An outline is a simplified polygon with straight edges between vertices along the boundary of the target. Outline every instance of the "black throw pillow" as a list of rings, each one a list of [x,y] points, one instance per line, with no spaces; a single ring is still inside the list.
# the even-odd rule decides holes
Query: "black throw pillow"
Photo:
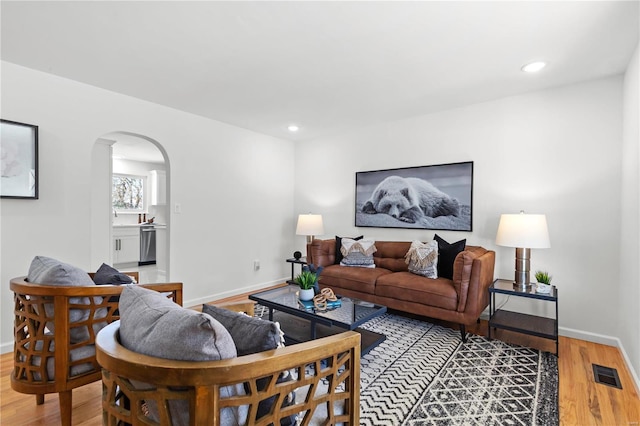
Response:
[[[125,274],[121,273],[116,269],[104,263],[103,263],[94,275],[93,280],[96,285],[120,285],[129,284],[133,283],[133,279],[129,276]],[[112,302],[119,302],[120,296],[112,296],[109,300]]]
[[[438,277],[453,279],[453,267],[456,256],[466,248],[466,239],[461,240],[454,243],[449,243],[436,234],[435,233],[434,239],[438,244],[438,260],[437,265]]]
[[[131,277],[125,274],[121,273],[116,269],[104,263],[100,267],[96,272],[93,279],[96,285],[105,285],[109,284],[114,285],[130,284],[134,282]]]
[[[341,244],[342,238],[347,238],[355,240],[360,240],[364,238],[362,234],[361,236],[355,237],[342,237],[336,236],[335,239],[335,259],[334,264],[340,264],[343,258],[343,256],[341,252]]]

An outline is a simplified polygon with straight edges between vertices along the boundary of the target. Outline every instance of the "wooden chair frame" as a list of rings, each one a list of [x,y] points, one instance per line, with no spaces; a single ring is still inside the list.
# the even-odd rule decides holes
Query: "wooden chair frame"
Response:
[[[95,343],[96,335],[92,326],[97,323],[110,323],[119,319],[118,310],[118,302],[112,298],[119,295],[124,287],[112,285],[78,286],[61,286],[34,284],[26,281],[24,276],[10,280],[10,288],[14,293],[14,366],[11,376],[11,388],[17,392],[36,395],[36,404],[44,404],[44,394],[58,393],[62,426],[71,426],[72,398],[72,389],[99,380],[101,376],[101,370],[95,355]],[[89,338],[83,342],[72,343],[70,333],[70,309],[89,310],[88,320],[72,323],[73,327],[85,327],[89,332]],[[167,297],[182,305],[182,283],[163,283],[161,284],[145,284],[141,286],[160,292],[167,293]],[[54,361],[54,378],[50,378],[47,369],[48,361],[52,357]],[[94,314],[99,309],[106,310],[106,317],[94,320]],[[48,317],[44,305],[53,305],[54,316]],[[81,298],[90,304],[71,303],[72,298]],[[71,361],[71,352],[77,353],[82,352],[81,358]],[[50,332],[45,325],[53,322],[55,332]],[[79,374],[72,374],[72,369],[89,370]],[[137,273],[128,273],[138,279]]]
[[[249,406],[247,425],[280,425],[280,419],[299,413],[303,425],[308,425],[317,408],[327,412],[323,424],[332,425],[339,423],[354,426],[359,425],[360,355],[360,334],[351,331],[287,347],[225,360],[200,362],[176,361],[148,356],[130,351],[119,343],[119,322],[114,322],[100,331],[96,343],[97,359],[103,369],[103,425],[129,424],[134,425],[172,424],[168,400],[188,400],[190,425],[220,425],[220,411],[226,407]],[[228,397],[221,396],[221,387],[240,383],[249,390],[247,395]],[[271,412],[258,419],[256,418],[258,402],[274,396]],[[155,401],[159,411],[160,423],[155,423],[145,413],[144,406],[147,401]],[[305,395],[293,405],[282,407],[284,396],[297,389]],[[278,376],[285,370],[294,371],[293,381],[277,383]],[[318,393],[322,383],[328,384],[326,393]],[[135,383],[145,382],[144,389],[137,388]],[[256,382],[265,383],[269,383],[263,390]],[[341,406],[343,410],[335,410],[335,406]]]

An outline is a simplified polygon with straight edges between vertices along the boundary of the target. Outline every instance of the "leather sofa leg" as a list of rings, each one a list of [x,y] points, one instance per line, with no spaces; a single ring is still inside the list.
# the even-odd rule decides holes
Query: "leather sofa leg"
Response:
[[[59,393],[59,401],[61,421],[61,426],[71,426],[72,401],[72,390],[67,390],[69,391],[64,391]]]
[[[461,324],[460,327],[461,335],[463,344],[467,342],[467,337],[466,328],[464,324]]]
[[[44,404],[45,395],[43,394],[36,394],[36,403],[37,405],[41,405]]]

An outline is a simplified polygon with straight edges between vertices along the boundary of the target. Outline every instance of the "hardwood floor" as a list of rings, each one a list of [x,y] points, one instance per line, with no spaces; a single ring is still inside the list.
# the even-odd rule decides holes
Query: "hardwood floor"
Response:
[[[593,425],[616,426],[640,426],[640,400],[631,377],[617,348],[570,338],[560,337],[559,376],[559,398],[560,424],[564,426],[588,426]],[[34,395],[26,395],[15,392],[11,389],[9,376],[12,368],[12,353],[0,355],[0,425],[53,425],[60,424],[57,394],[46,395],[44,404],[37,407]],[[73,391],[73,424],[86,426],[101,425],[101,382],[95,382]],[[491,335],[504,341],[553,352],[555,351],[555,343],[544,339],[499,330]],[[623,389],[619,390],[605,385],[595,383],[592,370],[593,363],[617,369]],[[487,334],[487,321],[469,328],[469,332],[482,335]],[[225,302],[244,299],[244,297],[233,297],[220,302]],[[436,321],[441,324],[456,328],[453,324]]]

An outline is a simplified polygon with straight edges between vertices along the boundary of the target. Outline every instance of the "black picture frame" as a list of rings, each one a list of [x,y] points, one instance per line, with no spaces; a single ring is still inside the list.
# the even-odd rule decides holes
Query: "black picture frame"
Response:
[[[456,163],[356,172],[355,217],[355,227],[361,227],[428,229],[433,230],[472,231],[473,193],[473,161]]]
[[[39,195],[38,186],[38,126],[8,120],[0,119],[0,149],[2,153],[0,169],[0,198],[27,199],[38,199]]]

